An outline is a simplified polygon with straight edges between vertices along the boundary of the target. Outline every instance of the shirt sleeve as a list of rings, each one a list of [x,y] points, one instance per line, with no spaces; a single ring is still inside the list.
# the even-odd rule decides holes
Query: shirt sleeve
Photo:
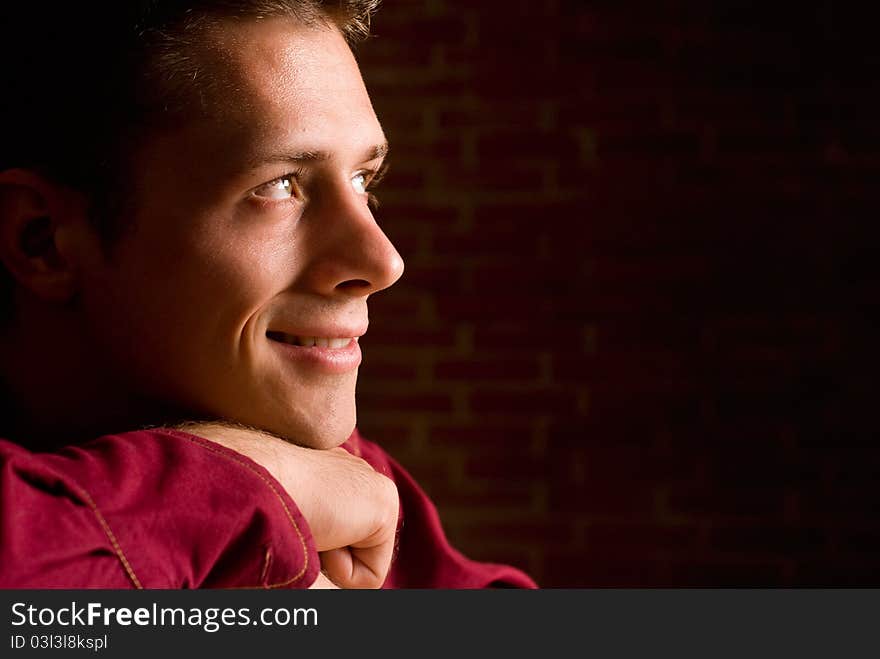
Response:
[[[155,429],[105,436],[84,445],[50,453],[31,453],[20,446],[0,439],[0,588],[306,588],[315,580],[320,566],[313,539],[298,508],[276,480],[260,465],[230,449],[196,436],[167,429]]]
[[[466,557],[451,545],[445,535],[436,508],[427,495],[406,470],[377,445],[361,437],[356,431],[343,447],[367,461],[373,468],[391,478],[397,485],[401,505],[396,553],[384,588],[478,589],[489,588],[538,588],[534,580],[521,570],[507,565],[475,561]]]

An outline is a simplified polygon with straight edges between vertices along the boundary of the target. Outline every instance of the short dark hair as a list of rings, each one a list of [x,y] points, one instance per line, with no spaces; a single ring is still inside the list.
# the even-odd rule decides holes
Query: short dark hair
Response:
[[[49,3],[9,2],[0,11],[0,169],[27,168],[85,193],[90,202],[90,217],[107,247],[112,244],[125,228],[122,211],[125,193],[126,155],[159,125],[174,120],[193,92],[203,61],[194,55],[207,30],[226,20],[256,20],[273,17],[290,17],[308,25],[335,26],[351,45],[369,36],[370,19],[381,0],[126,0],[118,3],[70,2]],[[0,317],[11,314],[13,283],[9,274],[0,265]]]

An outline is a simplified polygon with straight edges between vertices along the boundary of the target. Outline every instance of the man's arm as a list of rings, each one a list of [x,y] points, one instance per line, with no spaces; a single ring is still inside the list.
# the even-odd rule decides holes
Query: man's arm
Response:
[[[310,455],[312,468],[295,469],[291,465],[305,450],[252,431],[218,433],[219,443],[204,439],[214,433],[206,428],[203,436],[161,429],[103,437],[88,444],[50,454],[33,454],[12,443],[0,441],[0,587],[178,588],[183,587],[309,587],[319,576],[318,546],[303,513],[272,472],[304,492],[323,483],[327,500],[334,499],[333,479],[358,481],[358,470],[337,458],[323,462],[320,455]],[[324,533],[341,537],[335,528],[349,528],[348,517],[360,510],[341,502],[316,508],[309,500],[319,528],[332,527]],[[368,585],[359,574],[333,576],[340,585]],[[384,578],[381,566],[374,570]],[[368,477],[362,482],[376,485]]]
[[[216,423],[196,423],[181,425],[180,430],[210,439],[247,456],[267,469],[291,495],[308,521],[325,573],[334,584],[343,588],[378,588],[382,586],[389,570],[395,541],[399,511],[399,500],[395,482],[377,471],[367,462],[342,448],[318,450],[296,446],[263,432],[238,426]]]

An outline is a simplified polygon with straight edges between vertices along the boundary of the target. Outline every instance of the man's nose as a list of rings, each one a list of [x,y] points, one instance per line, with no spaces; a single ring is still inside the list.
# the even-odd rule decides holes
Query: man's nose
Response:
[[[346,194],[338,194],[324,199],[313,205],[313,212],[308,219],[308,235],[304,237],[302,246],[307,253],[306,260],[309,265],[305,276],[310,287],[324,295],[366,296],[391,286],[401,277],[404,269],[403,259],[377,223],[362,197]]]

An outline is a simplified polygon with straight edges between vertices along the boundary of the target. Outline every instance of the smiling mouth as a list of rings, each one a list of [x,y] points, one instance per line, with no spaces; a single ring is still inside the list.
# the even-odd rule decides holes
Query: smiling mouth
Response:
[[[295,346],[310,348],[314,347],[336,349],[346,348],[353,340],[357,340],[357,337],[338,338],[298,336],[276,331],[267,331],[266,335],[270,340]]]

